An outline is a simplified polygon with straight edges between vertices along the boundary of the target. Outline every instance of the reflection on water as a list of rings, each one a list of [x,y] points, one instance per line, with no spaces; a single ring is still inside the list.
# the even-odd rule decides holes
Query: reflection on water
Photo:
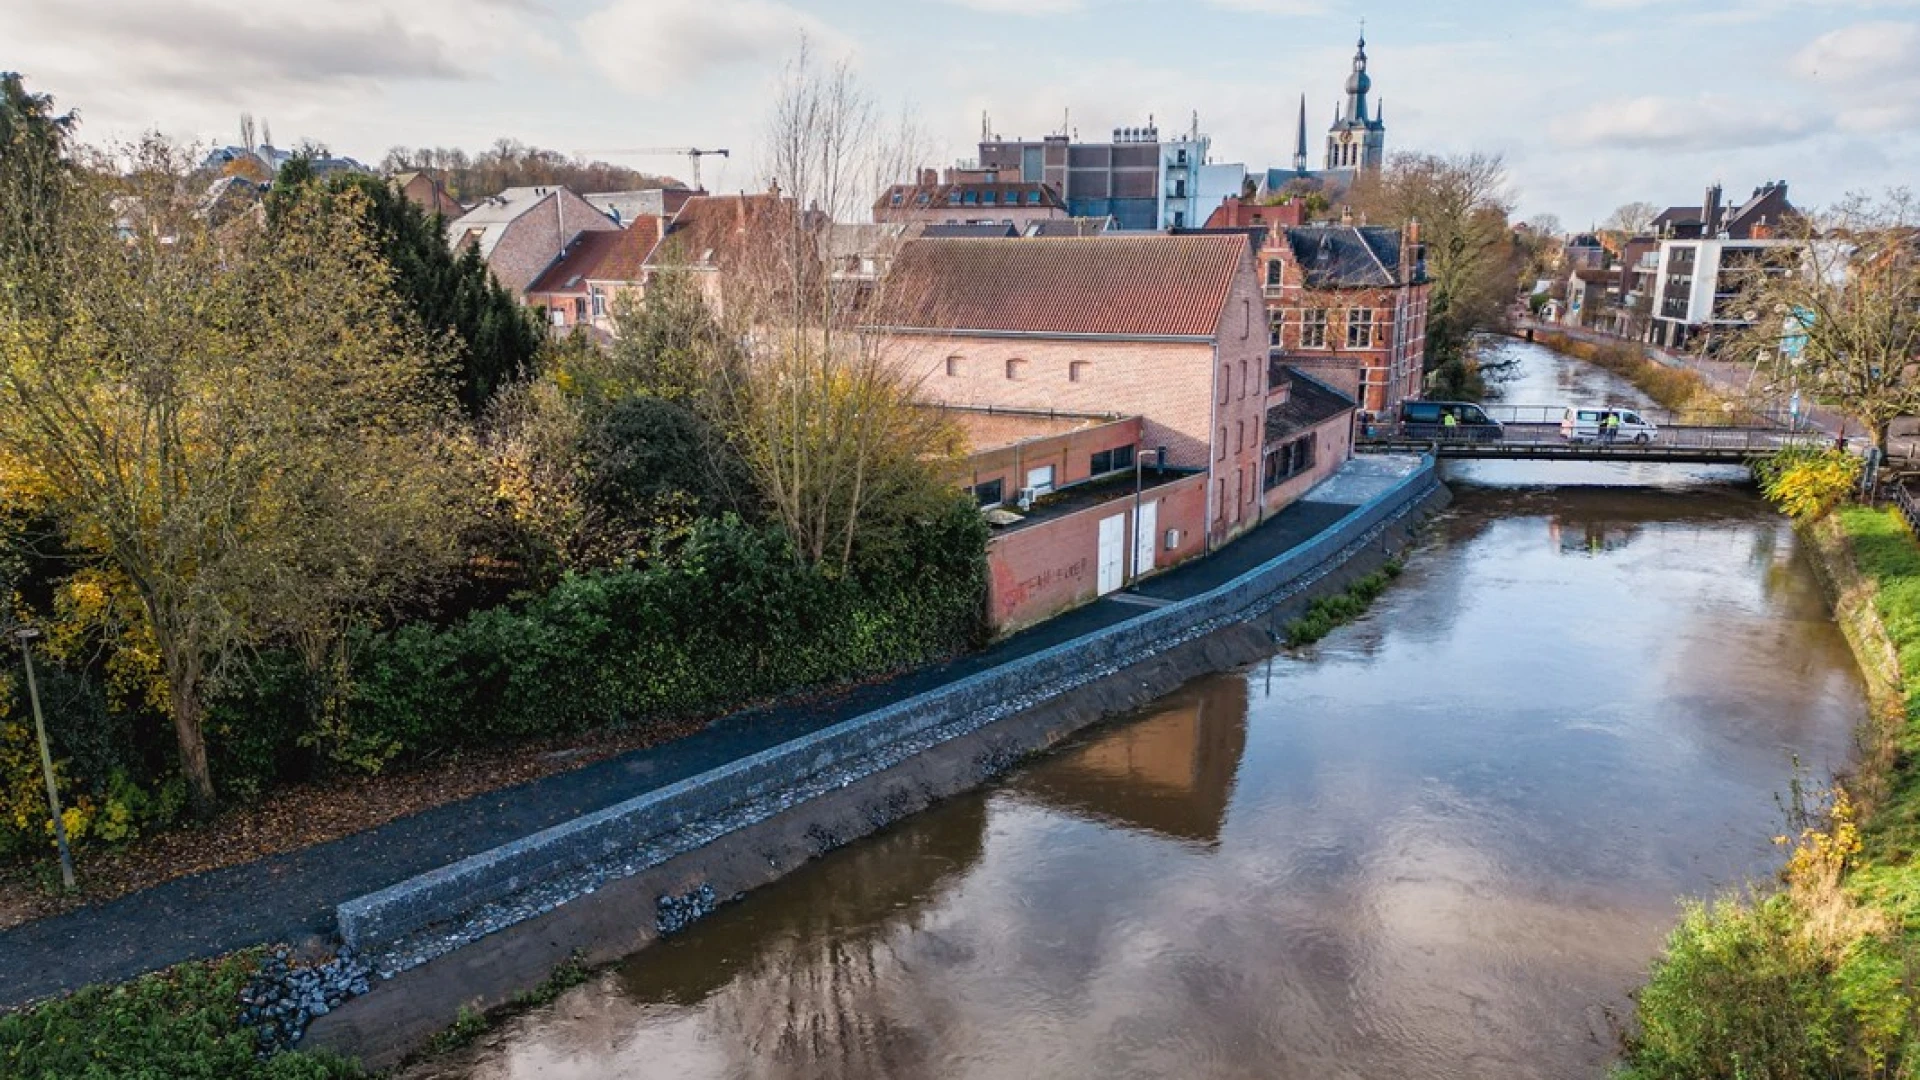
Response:
[[[1863,706],[1855,672],[1787,526],[1748,493],[1675,472],[1661,490],[1547,489],[1490,471],[1466,488],[1371,615],[1308,651],[1195,682],[1127,722],[1106,726],[985,791],[957,799],[810,866],[505,1028],[483,1048],[432,1073],[477,1079],[649,1077],[1599,1077],[1613,1047],[1609,1022],[1675,917],[1677,898],[1736,886],[1772,871],[1775,804],[1796,755],[1817,771],[1845,763]]]

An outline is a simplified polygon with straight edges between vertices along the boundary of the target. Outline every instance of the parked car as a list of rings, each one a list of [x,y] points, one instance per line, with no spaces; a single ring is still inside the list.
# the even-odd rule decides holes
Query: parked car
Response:
[[[1504,430],[1501,424],[1489,417],[1479,405],[1467,402],[1437,401],[1403,401],[1400,406],[1399,429],[1402,436],[1410,439],[1478,442],[1499,441],[1504,438]],[[1447,416],[1454,418],[1452,425],[1447,422]]]
[[[1569,407],[1565,409],[1560,427],[1562,437],[1570,442],[1579,443],[1604,441],[1608,414],[1618,415],[1620,422],[1613,437],[1618,441],[1644,445],[1659,437],[1659,428],[1632,408],[1595,406],[1585,407]]]

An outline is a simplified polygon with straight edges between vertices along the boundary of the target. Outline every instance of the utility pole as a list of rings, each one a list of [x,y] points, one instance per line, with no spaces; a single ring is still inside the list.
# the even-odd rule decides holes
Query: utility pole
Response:
[[[71,892],[76,886],[76,879],[56,783],[49,743],[44,722],[31,655],[30,641],[39,636],[39,631],[29,627],[22,627],[14,631],[22,652],[31,706],[34,717],[38,744],[61,867],[63,887]]]

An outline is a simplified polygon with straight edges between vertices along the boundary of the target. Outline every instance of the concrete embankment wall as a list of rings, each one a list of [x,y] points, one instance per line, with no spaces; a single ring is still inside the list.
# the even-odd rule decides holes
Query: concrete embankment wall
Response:
[[[730,897],[777,879],[813,857],[975,785],[1101,718],[1146,703],[1199,675],[1258,659],[1308,601],[1378,567],[1406,544],[1420,520],[1447,497],[1430,462],[1311,541],[1205,594],[857,718],[344,904],[338,913],[343,936],[396,977],[313,1025],[311,1041],[384,1066],[449,1022],[459,1007],[493,1005],[534,984],[572,952],[604,962],[632,952],[667,928],[667,898]],[[488,948],[449,954],[484,935]]]

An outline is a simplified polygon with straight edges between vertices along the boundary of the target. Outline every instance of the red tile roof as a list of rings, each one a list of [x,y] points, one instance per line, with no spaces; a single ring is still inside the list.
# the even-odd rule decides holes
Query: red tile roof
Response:
[[[665,240],[648,260],[650,265],[681,263],[696,266],[720,265],[731,262],[747,250],[750,242],[760,240],[779,227],[791,227],[795,210],[794,200],[776,193],[696,196],[688,199],[672,219]]]
[[[1248,243],[1243,235],[1148,235],[1127,237],[1029,238],[998,240],[920,240],[905,245],[890,271],[905,310],[881,321],[902,328],[1147,337],[1212,337],[1217,331],[1237,273],[1252,273]]]
[[[582,233],[562,256],[525,289],[525,293],[584,292],[588,281],[636,282],[641,280],[644,263],[659,240],[661,219],[653,217],[636,218],[629,228]]]

